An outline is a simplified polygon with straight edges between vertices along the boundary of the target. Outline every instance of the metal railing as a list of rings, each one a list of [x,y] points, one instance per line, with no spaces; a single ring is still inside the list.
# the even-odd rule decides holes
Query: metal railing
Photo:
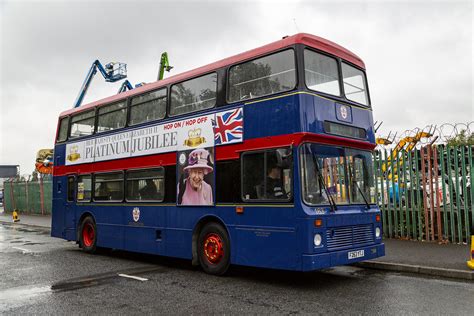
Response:
[[[383,216],[384,236],[388,238],[401,238],[419,240],[459,243],[466,243],[474,232],[474,194],[471,183],[471,177],[474,172],[473,146],[462,146],[429,145],[407,152],[403,150],[393,156],[393,151],[379,150],[374,156],[374,161],[376,188],[376,193]]]
[[[5,211],[10,212],[14,210],[25,213],[46,215],[44,214],[51,214],[52,204],[52,181],[49,179],[44,179],[41,177],[38,179],[29,181],[25,180],[11,179],[4,182],[4,207]]]

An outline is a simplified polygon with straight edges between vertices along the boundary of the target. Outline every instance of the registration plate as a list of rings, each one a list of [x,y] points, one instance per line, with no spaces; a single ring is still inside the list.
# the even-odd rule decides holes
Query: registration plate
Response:
[[[359,250],[357,251],[352,251],[348,253],[348,258],[349,260],[352,259],[363,257],[364,257],[364,250]]]

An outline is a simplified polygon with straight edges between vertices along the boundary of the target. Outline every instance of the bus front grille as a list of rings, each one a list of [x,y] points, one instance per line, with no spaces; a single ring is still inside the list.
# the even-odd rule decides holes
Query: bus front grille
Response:
[[[327,249],[331,251],[332,250],[338,250],[348,248],[361,246],[373,243],[374,241],[374,233],[372,223],[367,225],[360,225],[356,226],[342,227],[328,228],[326,233]]]

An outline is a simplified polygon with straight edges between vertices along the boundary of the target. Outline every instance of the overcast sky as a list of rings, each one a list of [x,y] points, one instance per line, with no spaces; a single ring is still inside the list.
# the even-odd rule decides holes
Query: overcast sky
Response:
[[[304,32],[324,37],[349,49],[365,60],[375,120],[385,121],[379,133],[384,136],[390,131],[401,131],[431,124],[466,122],[474,121],[473,80],[473,1],[289,1],[128,1],[0,1],[0,164],[19,164],[23,175],[34,170],[35,155],[39,148],[53,148],[58,113],[72,107],[88,69],[94,60],[98,59],[104,64],[111,61],[122,61],[128,64],[128,78],[132,83],[156,81],[160,54],[167,50],[175,74],[278,40],[283,36]],[[121,83],[106,83],[98,73],[91,85],[84,104],[116,93]]]

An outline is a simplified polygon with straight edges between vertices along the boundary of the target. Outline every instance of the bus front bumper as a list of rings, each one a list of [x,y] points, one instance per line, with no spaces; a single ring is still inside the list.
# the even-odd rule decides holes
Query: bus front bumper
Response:
[[[381,243],[374,245],[363,247],[337,251],[329,252],[321,254],[307,255],[303,255],[302,260],[302,271],[309,271],[332,267],[334,266],[350,264],[383,256],[385,255],[385,245]]]

